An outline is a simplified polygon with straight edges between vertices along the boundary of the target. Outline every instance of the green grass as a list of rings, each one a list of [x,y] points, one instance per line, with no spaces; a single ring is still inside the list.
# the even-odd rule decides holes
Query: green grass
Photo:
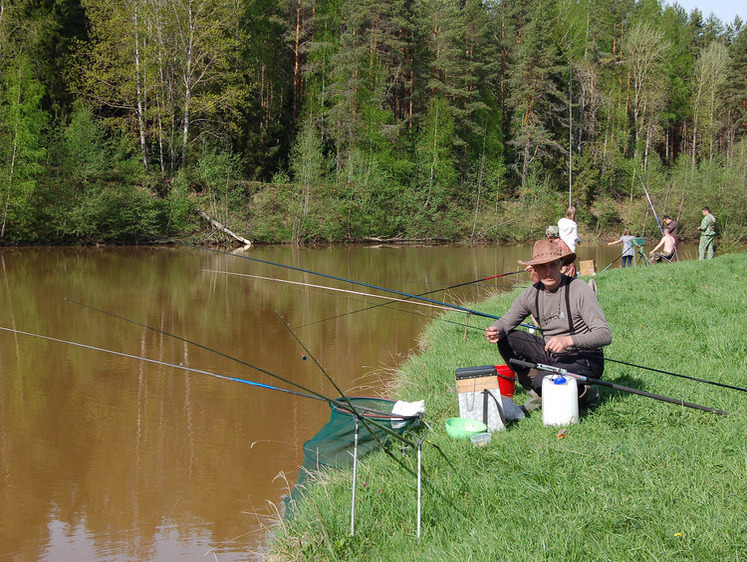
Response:
[[[435,321],[423,337],[423,352],[404,364],[392,394],[405,400],[426,399],[427,420],[434,430],[423,447],[422,539],[416,541],[416,479],[410,471],[416,467],[416,452],[395,450],[396,461],[384,454],[374,454],[360,461],[355,537],[349,537],[351,471],[338,471],[322,475],[302,501],[293,519],[278,525],[272,546],[273,556],[285,560],[622,560],[747,560],[747,393],[608,362],[605,380],[725,410],[728,416],[719,416],[605,388],[601,407],[570,428],[566,437],[558,440],[556,428],[543,426],[539,413],[493,435],[493,442],[483,449],[446,437],[443,421],[458,414],[454,369],[500,362],[496,349],[485,341],[481,329],[470,330],[465,340],[462,326]],[[747,388],[747,254],[735,254],[708,261],[610,270],[596,276],[600,301],[612,329],[613,341],[605,353],[609,358]],[[503,314],[516,293],[497,296],[479,308],[493,314]],[[456,312],[446,318],[464,322]]]

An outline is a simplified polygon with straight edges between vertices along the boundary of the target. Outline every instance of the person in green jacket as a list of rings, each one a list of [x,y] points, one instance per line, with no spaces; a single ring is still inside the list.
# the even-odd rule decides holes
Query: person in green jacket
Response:
[[[701,233],[699,247],[699,260],[712,259],[715,251],[716,223],[716,219],[707,206],[702,208],[703,218],[699,227]]]

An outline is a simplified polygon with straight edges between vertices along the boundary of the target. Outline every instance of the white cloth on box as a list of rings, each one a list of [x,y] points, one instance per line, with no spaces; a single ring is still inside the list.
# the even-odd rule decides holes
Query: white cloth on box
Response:
[[[425,413],[425,407],[424,400],[412,402],[397,401],[392,409],[392,414],[401,416],[404,418],[409,418],[421,415]],[[406,422],[404,419],[400,420],[393,419],[391,423],[392,429],[398,429],[404,426]]]

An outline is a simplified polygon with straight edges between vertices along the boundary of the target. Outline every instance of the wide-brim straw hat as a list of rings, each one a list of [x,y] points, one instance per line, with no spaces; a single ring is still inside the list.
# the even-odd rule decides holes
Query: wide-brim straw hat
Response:
[[[533,255],[531,261],[525,261],[519,260],[518,263],[527,266],[531,266],[549,263],[554,261],[560,259],[563,265],[571,263],[576,260],[576,254],[572,252],[564,253],[556,243],[550,240],[543,239],[538,241],[534,244],[533,251]]]

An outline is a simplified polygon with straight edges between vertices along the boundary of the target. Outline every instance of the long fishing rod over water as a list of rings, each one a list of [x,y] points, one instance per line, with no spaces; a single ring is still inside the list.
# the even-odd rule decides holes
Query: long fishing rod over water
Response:
[[[321,401],[341,405],[339,400],[329,398],[317,393],[313,394],[286,389],[246,379],[221,374],[154,359],[82,343],[0,326],[0,331],[32,337],[108,354],[181,370],[197,374],[206,375],[214,378],[241,383],[257,387]]]
[[[234,257],[281,268],[335,280],[389,293],[398,295],[404,297],[438,305],[445,306],[451,309],[480,317],[488,318],[494,320],[500,319],[500,316],[493,315],[476,310],[410,293],[395,290],[367,283],[307,269],[244,255],[237,254],[223,250],[213,248],[198,246],[193,244],[171,241],[174,243],[203,250]],[[482,281],[483,278],[477,280],[460,284],[462,286]],[[524,324],[520,325],[529,328],[535,328],[535,326]]]
[[[421,302],[409,298],[399,298],[340,288],[323,285],[319,285],[283,279],[220,270],[204,269],[203,271],[211,273],[221,273],[232,276],[270,281],[342,293],[379,299],[387,301],[311,322],[297,327],[302,328],[329,321],[350,315],[397,303],[407,303],[418,306],[448,311],[454,309],[449,305],[439,305]],[[519,273],[525,273],[524,270],[501,274],[477,280],[441,288],[418,294],[417,296],[423,296],[441,291],[445,291],[464,286]]]
[[[422,293],[419,293],[415,296],[421,297],[439,292],[452,290],[458,288],[494,279],[495,279],[526,272],[523,270],[504,273],[476,280],[456,284]],[[360,312],[371,310],[379,307],[386,306],[391,303],[385,302],[387,303],[380,303],[320,320],[300,326],[301,327],[307,327],[316,324],[354,314]],[[412,302],[411,298],[405,299],[393,299],[402,302]]]
[[[405,297],[444,306],[453,310],[491,319],[500,319],[500,316],[493,315],[452,304],[416,295],[344,278],[297,267],[237,254],[217,249],[176,242],[176,243],[208,251],[231,256],[256,262],[328,278],[399,295]],[[671,375],[741,391],[747,391],[743,388],[716,382],[659,370],[654,368],[626,363],[605,357],[606,361],[621,363],[638,368]],[[537,329],[537,326],[526,324],[519,325],[531,329]],[[482,281],[486,278],[460,284],[461,286]],[[477,327],[467,325],[466,328],[481,329]]]
[[[151,326],[141,322],[83,303],[66,298],[65,301],[127,322],[147,329],[160,334],[165,335],[195,346],[255,370],[300,389],[309,394],[314,396],[318,399],[340,407],[347,408],[348,404],[344,399],[331,399],[313,390],[307,388],[302,385],[256,365],[250,363],[228,354],[165,330]],[[389,413],[376,411],[359,407],[355,407],[359,410],[364,410],[380,415],[392,417]],[[414,443],[407,441],[408,444],[414,446]],[[393,416],[393,417],[400,418],[405,416]]]

